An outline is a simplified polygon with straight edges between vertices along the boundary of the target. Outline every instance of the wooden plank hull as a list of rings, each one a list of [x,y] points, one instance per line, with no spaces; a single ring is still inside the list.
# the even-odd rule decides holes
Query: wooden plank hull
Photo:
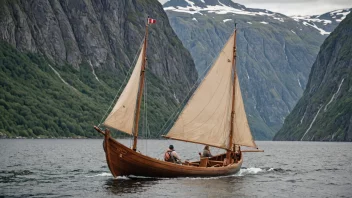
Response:
[[[143,155],[129,148],[118,142],[108,135],[109,136],[105,136],[104,144],[104,148],[106,155],[107,162],[110,170],[114,177],[121,176],[128,176],[132,175],[136,176],[157,177],[208,177],[230,175],[237,173],[240,169],[243,161],[242,156],[237,162],[227,166],[213,167],[202,167],[187,165],[181,165],[163,161]]]

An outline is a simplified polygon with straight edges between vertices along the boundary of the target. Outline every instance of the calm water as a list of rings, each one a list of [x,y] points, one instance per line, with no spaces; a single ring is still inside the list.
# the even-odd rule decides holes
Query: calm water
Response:
[[[167,179],[147,178],[131,179],[124,177],[113,179],[106,164],[101,140],[0,140],[0,197],[104,197],[218,197],[352,197],[352,143],[285,142],[257,142],[260,148],[266,151],[262,153],[244,153],[245,160],[241,170],[238,174],[226,177],[206,178],[187,178]],[[154,157],[162,158],[164,149],[170,144],[174,144],[176,151],[185,159],[197,159],[198,151],[202,151],[202,146],[174,141],[160,140],[139,140],[139,151]],[[128,140],[121,140],[126,146],[132,143]],[[212,148],[213,153],[220,152],[220,150]]]

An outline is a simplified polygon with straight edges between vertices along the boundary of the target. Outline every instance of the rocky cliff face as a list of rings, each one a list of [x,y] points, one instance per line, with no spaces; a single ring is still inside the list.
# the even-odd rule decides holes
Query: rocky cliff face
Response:
[[[191,55],[183,46],[170,26],[168,19],[160,3],[156,0],[120,0],[116,1],[100,0],[21,0],[17,1],[3,0],[0,4],[0,38],[25,54],[30,53],[34,56],[44,56],[50,72],[54,68],[62,81],[58,77],[54,83],[60,83],[68,85],[87,96],[94,97],[86,92],[104,93],[112,101],[111,91],[116,92],[132,63],[144,37],[146,20],[147,16],[157,19],[157,24],[153,24],[149,28],[147,76],[151,77],[147,83],[150,87],[149,98],[153,100],[150,111],[154,111],[150,114],[155,130],[159,127],[177,105],[183,99],[197,79],[197,73]],[[75,68],[69,74],[67,66]],[[93,103],[102,102],[97,99],[91,99]],[[93,109],[98,112],[103,113],[103,109]],[[158,106],[164,110],[158,111]],[[158,122],[156,118],[163,118]],[[9,49],[6,45],[3,49]],[[17,56],[20,52],[14,52]],[[82,85],[82,90],[78,88]],[[8,57],[5,53],[4,58]],[[62,90],[63,93],[68,90]]]
[[[238,62],[237,66],[248,119],[253,133],[256,139],[271,139],[283,124],[284,119],[292,109],[302,94],[308,80],[309,72],[321,44],[328,33],[322,31],[303,21],[266,10],[248,8],[229,0],[170,0],[163,5],[172,26],[183,43],[190,51],[194,59],[198,71],[201,76],[211,64],[234,29],[234,23],[238,23]]]
[[[192,66],[192,61],[188,53],[179,42],[173,30],[169,28],[169,22],[162,9],[161,5],[155,0],[144,1],[140,0],[126,1],[110,1],[104,0],[78,1],[58,0],[50,1],[46,0],[24,1],[2,1],[1,5],[0,30],[0,38],[15,46],[19,49],[43,54],[60,64],[68,63],[79,69],[79,65],[85,61],[92,66],[92,70],[105,67],[119,71],[119,67],[128,67],[132,61],[139,47],[144,35],[145,21],[148,15],[158,19],[158,24],[150,28],[149,65],[149,69],[155,74],[169,84],[176,82],[180,83],[187,89],[197,77]],[[164,50],[158,50],[162,46]],[[181,91],[177,95],[181,97]]]
[[[273,140],[290,140],[313,141],[352,141],[352,90],[351,86],[352,78],[352,14],[349,14],[329,36],[322,45],[316,60],[312,67],[308,83],[303,95],[291,113],[287,117],[283,126],[275,136]]]

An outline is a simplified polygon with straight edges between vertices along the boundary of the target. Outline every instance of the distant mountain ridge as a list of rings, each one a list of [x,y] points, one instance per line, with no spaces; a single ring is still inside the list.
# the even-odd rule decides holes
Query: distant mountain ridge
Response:
[[[319,15],[299,15],[287,16],[281,13],[273,12],[269,10],[265,9],[255,8],[247,8],[246,6],[236,3],[232,0],[172,0],[163,4],[164,10],[169,11],[180,12],[192,14],[205,14],[209,13],[222,14],[228,14],[230,13],[242,15],[263,16],[267,16],[280,21],[284,22],[284,18],[291,18],[303,25],[308,26],[315,29],[321,33],[319,34],[326,35],[332,32],[334,29],[352,10],[352,8],[340,9],[335,10]]]
[[[327,38],[322,45],[316,60],[311,70],[307,87],[302,97],[290,114],[286,117],[284,125],[275,136],[273,140],[328,141],[352,141],[352,13],[350,13]]]
[[[167,2],[162,6],[167,10],[169,9],[173,9],[169,7],[173,7],[176,11],[182,12],[197,13],[209,12],[208,13],[214,12],[218,14],[223,14],[226,12],[238,13],[245,12],[252,12],[253,14],[261,12],[268,12],[268,14],[274,14],[276,13],[263,9],[247,8],[243,5],[233,2],[235,1],[228,0],[224,1],[212,0],[172,0]]]
[[[199,75],[203,75],[210,65],[234,29],[234,24],[238,23],[238,71],[247,114],[250,126],[256,139],[271,139],[281,127],[285,118],[302,95],[306,85],[311,67],[319,50],[321,44],[328,34],[321,34],[320,30],[308,24],[304,21],[298,21],[288,16],[263,9],[247,8],[230,0],[170,0],[163,5],[172,26],[178,36],[186,47],[192,53]],[[336,27],[337,23],[332,23],[331,28]]]
[[[234,2],[230,0],[224,0],[220,1],[216,0],[172,0],[167,2],[163,6],[165,11],[170,11],[193,14],[191,15],[197,14],[201,15],[206,14],[217,14],[221,15],[230,14],[244,15],[257,16],[265,16],[270,17],[276,20],[282,21],[285,20],[281,17],[287,17],[282,14],[269,11],[270,10],[262,9],[246,8],[245,6]]]
[[[301,22],[305,25],[310,26],[318,30],[322,34],[330,34],[335,28],[352,10],[352,8],[348,8],[350,9],[340,9],[325,13],[321,15],[310,15],[302,16],[298,15],[294,16],[290,16],[296,21]]]

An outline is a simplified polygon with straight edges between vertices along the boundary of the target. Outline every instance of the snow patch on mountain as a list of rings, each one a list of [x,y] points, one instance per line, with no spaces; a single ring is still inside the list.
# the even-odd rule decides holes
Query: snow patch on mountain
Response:
[[[224,19],[223,22],[226,23],[227,21],[231,21],[233,19]]]
[[[341,22],[342,20],[346,18],[346,17],[351,11],[349,9],[345,9],[343,10],[338,10],[331,12],[330,11],[330,16],[332,16],[336,18],[336,16],[343,15],[339,18],[341,19],[336,19],[337,22]]]
[[[311,24],[307,22],[306,23],[304,20],[303,25],[312,27],[316,29],[320,32],[321,35],[327,35],[331,33],[332,32],[328,32],[318,27],[317,26],[317,25],[313,23],[314,24]]]
[[[306,26],[309,26],[314,28],[320,32],[320,34],[325,35],[330,34],[331,28],[330,24],[331,25],[335,25],[342,21],[351,11],[352,9],[338,9],[340,10],[336,10],[319,15],[305,16],[291,16],[294,20]]]
[[[311,18],[311,16],[292,16],[293,19],[298,22],[302,20],[304,21],[316,23],[323,23],[324,25],[331,24],[332,22],[331,20],[323,19],[315,18]],[[316,15],[315,17],[317,17]]]
[[[265,10],[258,10],[254,11],[250,9],[246,10],[247,9],[243,8],[238,9],[224,4],[219,1],[217,5],[205,5],[201,7],[196,5],[195,4],[195,3],[190,0],[184,0],[187,4],[187,6],[172,6],[164,7],[165,12],[166,11],[170,11],[188,13],[193,15],[194,14],[202,14],[202,12],[213,13],[221,15],[226,14],[233,14],[244,15],[257,16],[255,15],[263,16],[267,16],[274,17],[274,19],[284,22],[282,18],[277,17],[278,14]]]
[[[323,19],[315,18],[311,18],[311,16],[292,16],[292,17],[295,21],[299,21],[298,22],[302,20],[304,21],[316,23],[323,23],[324,25],[331,24],[332,22],[331,20]]]
[[[285,22],[283,18],[274,17],[272,18],[281,22]]]
[[[340,22],[347,17],[346,16],[351,12],[351,9],[338,9],[340,10],[336,10],[320,15],[315,15],[309,16],[311,15],[303,16],[298,15],[292,16],[291,17],[296,21],[305,21],[315,23],[322,23],[325,25],[330,24],[333,22],[331,21]]]

